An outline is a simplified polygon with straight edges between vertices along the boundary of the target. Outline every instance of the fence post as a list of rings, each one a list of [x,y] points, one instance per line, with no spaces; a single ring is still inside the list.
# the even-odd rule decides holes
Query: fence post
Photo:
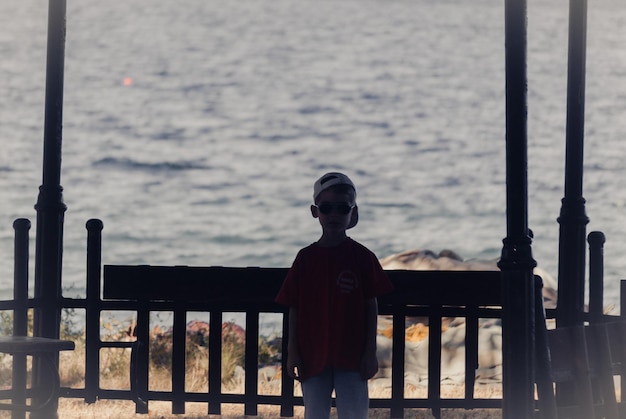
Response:
[[[392,374],[391,401],[390,418],[404,418],[404,407],[403,409],[405,394],[404,390],[405,380],[405,350],[406,340],[405,333],[406,312],[405,309],[406,307],[403,303],[401,307],[397,307],[393,314],[392,321],[393,328],[392,341]]]
[[[31,222],[27,219],[21,218],[14,221],[13,226],[15,231],[14,254],[14,298],[15,304],[13,330],[13,336],[26,336],[28,327],[28,287],[29,265],[29,231],[31,227]]]
[[[149,331],[150,313],[148,303],[144,298],[138,301],[137,311],[136,340],[133,344],[131,356],[131,390],[135,403],[135,412],[138,414],[148,414],[149,390],[149,355],[150,335]]]
[[[254,309],[246,312],[245,349],[245,388],[244,392],[247,396],[244,408],[244,415],[257,416],[258,412],[257,404],[258,394],[259,347],[259,321],[260,309]]]
[[[281,369],[282,373],[281,380],[281,392],[280,417],[294,417],[294,381],[287,372],[287,362],[288,346],[289,332],[288,311],[283,311],[282,322],[282,329],[283,333],[282,338],[281,352],[282,356],[281,361]]]
[[[99,389],[99,376],[100,324],[101,290],[101,233],[103,229],[103,224],[101,220],[95,219],[91,219],[87,221],[86,226],[88,232],[87,241],[87,265],[86,269],[87,275],[86,293],[87,297],[85,338],[86,342],[85,357],[85,403],[95,403]]]
[[[186,367],[185,361],[186,359],[186,311],[180,307],[174,308],[174,314],[172,340],[172,378],[172,414],[185,414],[185,398],[184,400]]]
[[[209,399],[208,414],[213,415],[221,415],[221,398],[222,390],[221,385],[222,367],[221,362],[222,340],[222,311],[213,310],[210,312],[209,339],[209,375],[208,379],[209,391]]]
[[[21,218],[14,221],[13,226],[15,231],[14,246],[14,289],[13,334],[15,336],[27,336],[28,328],[28,288],[29,266],[29,231],[31,227],[31,222],[27,219]],[[26,384],[27,366],[25,354],[13,354],[12,377],[12,387],[14,391],[13,403],[17,404],[24,405],[26,401]],[[25,419],[25,412],[22,411],[12,411],[11,419]]]
[[[602,232],[594,231],[588,234],[589,252],[589,305],[590,321],[596,323],[602,321],[603,311],[603,290],[604,272],[603,267],[604,263],[603,246],[605,242],[605,236]]]

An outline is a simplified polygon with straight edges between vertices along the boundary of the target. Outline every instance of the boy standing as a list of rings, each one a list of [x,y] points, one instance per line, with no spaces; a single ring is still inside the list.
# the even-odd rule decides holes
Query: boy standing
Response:
[[[323,234],[318,241],[300,250],[275,301],[289,306],[289,335],[287,361],[287,374],[301,381],[306,419],[329,418],[332,391],[335,390],[338,417],[342,419],[367,419],[369,403],[367,380],[375,375],[378,369],[376,354],[377,303],[376,297],[391,290],[392,286],[374,253],[347,236],[346,230],[355,226],[359,220],[355,186],[347,176],[341,173],[332,172],[324,175],[314,183],[314,203],[311,207],[312,216],[319,219]]]

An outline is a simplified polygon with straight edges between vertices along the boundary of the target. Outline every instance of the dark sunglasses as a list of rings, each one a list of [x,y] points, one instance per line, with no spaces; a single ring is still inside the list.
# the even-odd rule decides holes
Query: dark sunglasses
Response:
[[[324,203],[320,205],[314,205],[321,213],[325,215],[332,214],[333,210],[342,215],[347,215],[354,207],[354,205],[350,205],[346,203]]]

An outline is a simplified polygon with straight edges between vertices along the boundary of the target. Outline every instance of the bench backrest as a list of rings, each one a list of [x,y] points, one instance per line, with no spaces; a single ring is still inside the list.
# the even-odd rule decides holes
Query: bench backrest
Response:
[[[468,408],[498,408],[502,402],[498,399],[474,399],[475,370],[478,363],[478,339],[479,319],[501,317],[501,276],[499,271],[386,271],[394,285],[394,291],[379,298],[379,313],[393,318],[392,394],[389,399],[372,399],[371,407],[390,408],[392,417],[401,417],[404,407],[427,407],[439,412],[441,408],[459,406],[459,399],[445,400],[440,395],[442,318],[450,317],[464,317],[466,322],[465,339],[465,397],[460,404]],[[286,374],[282,377],[281,394],[273,400],[270,396],[259,396],[257,387],[258,349],[259,313],[285,313],[287,308],[273,302],[287,272],[287,268],[255,268],[164,266],[138,266],[104,265],[103,295],[110,310],[112,300],[121,300],[123,309],[128,309],[128,301],[136,301],[138,316],[137,334],[139,341],[148,341],[149,311],[171,310],[175,313],[173,338],[186,336],[184,332],[176,331],[176,327],[184,327],[185,313],[203,311],[210,312],[211,326],[221,329],[222,312],[246,312],[246,341],[254,344],[246,344],[245,387],[247,393],[238,397],[229,393],[227,398],[221,394],[219,356],[221,336],[209,338],[209,388],[213,390],[206,396],[211,414],[220,414],[220,406],[226,399],[244,404],[247,414],[256,414],[256,406],[261,403],[281,405],[281,416],[293,416],[293,406],[302,404],[302,399],[293,396],[293,382]],[[428,360],[428,397],[423,399],[409,399],[404,396],[405,348],[405,321],[408,316],[426,317],[429,325]],[[140,357],[144,365],[134,366],[136,378],[134,392],[138,402],[138,411],[147,411],[147,400],[152,398],[147,386],[147,350],[145,344]],[[174,412],[184,412],[184,401],[199,400],[197,395],[192,396],[184,392],[184,373],[173,371],[172,399]],[[176,360],[184,356],[184,341],[173,343],[173,369],[184,368],[184,362]],[[283,322],[283,354],[286,350],[286,322]]]

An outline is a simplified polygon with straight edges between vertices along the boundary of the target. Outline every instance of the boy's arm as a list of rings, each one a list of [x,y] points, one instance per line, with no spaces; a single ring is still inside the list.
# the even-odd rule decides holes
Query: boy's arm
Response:
[[[376,298],[365,300],[365,325],[366,329],[365,334],[365,345],[363,357],[361,365],[361,377],[366,380],[371,378],[378,372],[378,363],[376,355],[376,341],[377,329],[378,307]]]
[[[299,352],[298,339],[298,329],[297,325],[298,309],[294,307],[290,307],[289,312],[289,318],[288,322],[289,326],[289,334],[287,354],[287,374],[293,378],[299,379],[301,370],[302,369],[301,360]]]

